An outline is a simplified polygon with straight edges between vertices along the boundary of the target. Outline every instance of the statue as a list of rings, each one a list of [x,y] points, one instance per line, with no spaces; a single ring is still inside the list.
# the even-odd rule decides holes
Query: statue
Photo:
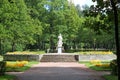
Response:
[[[60,33],[58,37],[59,41],[58,39],[58,46],[57,44],[58,49],[58,53],[62,53],[62,46],[63,42],[62,41],[63,39],[61,34]]]
[[[58,43],[58,47],[62,47],[63,42],[62,41],[62,35],[60,34],[59,33],[58,40],[59,38]]]

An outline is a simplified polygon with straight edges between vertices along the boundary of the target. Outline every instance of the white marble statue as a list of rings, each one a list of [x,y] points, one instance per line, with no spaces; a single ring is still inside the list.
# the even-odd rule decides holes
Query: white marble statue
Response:
[[[59,34],[58,39],[59,39],[58,42],[58,47],[62,47],[63,42],[62,41],[63,39],[61,34]]]
[[[62,41],[63,39],[61,34],[59,34],[58,38],[58,40],[59,38],[57,47],[58,49],[58,53],[62,53],[62,46],[63,42]]]

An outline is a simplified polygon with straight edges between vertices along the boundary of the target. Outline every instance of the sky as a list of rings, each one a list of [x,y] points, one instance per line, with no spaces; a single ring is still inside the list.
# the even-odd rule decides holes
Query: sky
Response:
[[[73,1],[75,5],[80,4],[78,5],[82,6],[86,4],[89,6],[96,3],[91,2],[93,1],[91,0],[73,0]]]

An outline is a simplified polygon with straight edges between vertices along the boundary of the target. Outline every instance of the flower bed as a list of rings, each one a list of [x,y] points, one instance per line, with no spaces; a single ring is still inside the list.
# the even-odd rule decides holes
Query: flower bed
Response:
[[[17,68],[24,67],[27,63],[28,65],[28,61],[19,61],[13,62],[7,61],[6,63],[6,67],[13,68]]]
[[[13,52],[8,52],[5,54],[44,54],[46,52],[44,51],[17,51]]]
[[[81,52],[75,52],[78,54],[113,54],[113,52],[109,51],[85,51]]]
[[[32,65],[40,63],[36,61],[5,61],[7,62],[6,65],[6,72],[23,72],[31,68]]]
[[[102,61],[100,60],[91,60],[90,63],[95,66],[100,67],[110,67],[110,63],[102,63]]]
[[[79,62],[85,64],[88,68],[99,71],[111,71],[110,62],[112,61],[102,61],[97,59],[97,60],[83,61]]]

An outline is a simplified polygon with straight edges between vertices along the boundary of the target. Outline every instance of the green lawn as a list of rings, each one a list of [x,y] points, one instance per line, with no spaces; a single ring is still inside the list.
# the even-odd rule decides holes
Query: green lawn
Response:
[[[118,80],[118,76],[110,75],[104,75],[103,77],[107,80]]]
[[[2,75],[4,76],[0,76],[0,80],[14,80],[16,77],[12,75]]]
[[[103,66],[99,67],[95,66],[88,61],[84,62],[79,62],[85,64],[86,66],[94,70],[99,71],[110,71],[112,69],[109,67],[101,67]],[[109,63],[109,61],[104,61],[106,62],[101,62],[104,63]]]
[[[22,72],[27,70],[31,68],[32,65],[40,63],[35,61],[29,61],[31,62],[27,62],[29,63],[23,67],[18,68],[20,67],[12,68],[8,68],[7,66],[6,71],[8,72],[13,71],[18,72]]]
[[[110,71],[111,70],[110,67],[99,67],[95,66],[88,61],[86,62],[81,62],[79,63],[85,64],[88,68],[98,71],[107,71],[105,70]],[[104,75],[103,77],[107,80],[118,80],[118,76],[112,75]],[[109,63],[109,61],[104,61],[106,62],[102,62],[105,63]]]
[[[31,68],[32,65],[40,63],[35,61],[30,61],[26,66],[19,68],[6,68],[7,73],[8,72],[12,71],[21,72],[25,71]],[[0,80],[14,80],[16,77],[12,75],[10,75],[4,74],[6,75],[0,76]]]

